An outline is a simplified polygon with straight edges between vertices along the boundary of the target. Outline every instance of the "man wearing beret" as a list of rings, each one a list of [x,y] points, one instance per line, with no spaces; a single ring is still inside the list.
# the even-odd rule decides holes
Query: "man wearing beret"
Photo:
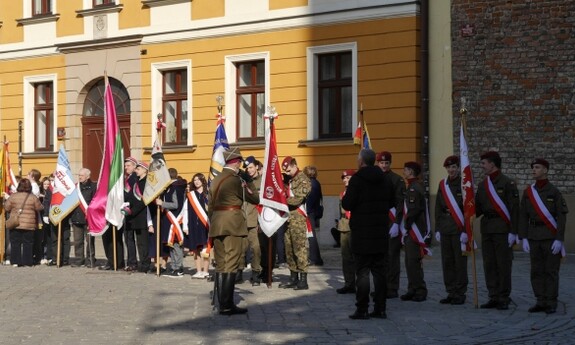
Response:
[[[480,308],[505,310],[509,308],[511,288],[511,275],[513,254],[512,247],[518,240],[519,197],[516,184],[512,179],[501,173],[501,157],[497,151],[489,151],[481,155],[481,166],[486,176],[479,185],[475,199],[477,217],[481,216],[482,252],[485,278],[489,296],[488,302],[482,304]]]
[[[429,236],[429,230],[427,219],[427,205],[424,186],[417,178],[421,172],[421,165],[413,161],[409,161],[404,164],[404,175],[407,182],[407,188],[404,201],[403,229],[401,229],[403,236],[405,255],[405,261],[408,284],[407,292],[400,297],[404,302],[409,300],[417,302],[425,301],[427,296],[427,289],[424,279],[423,264],[422,260],[425,254],[429,254],[426,242]]]
[[[386,266],[389,234],[387,230],[389,226],[388,211],[394,202],[394,190],[389,176],[384,174],[380,168],[374,165],[376,156],[375,152],[369,149],[361,149],[358,158],[358,171],[351,177],[345,194],[342,200],[342,207],[351,213],[349,224],[351,231],[351,249],[353,253],[356,269],[356,311],[348,317],[352,319],[387,318],[386,311]],[[370,272],[373,277],[374,290],[374,308],[372,312],[368,313],[370,297]]]
[[[242,163],[242,157],[238,148],[234,148],[223,153],[225,165],[221,173],[216,176],[212,182],[209,190],[208,205],[208,215],[210,222],[209,237],[213,238],[216,267],[216,277],[219,305],[219,313],[223,315],[245,314],[247,309],[238,307],[234,302],[233,297],[237,273],[241,256],[245,254],[243,242],[248,233],[246,218],[242,207],[246,201],[255,204],[259,203],[259,195],[254,192],[255,188],[253,184],[240,176],[239,169]]]
[[[529,308],[529,313],[542,312],[551,314],[556,312],[559,286],[559,272],[561,257],[565,255],[563,244],[565,231],[567,208],[566,203],[561,193],[548,179],[549,162],[542,158],[536,158],[531,164],[532,171],[535,183],[526,188],[522,197],[519,224],[520,235],[523,242],[523,251],[530,253],[531,269],[531,282],[533,291],[537,301],[535,305]]]
[[[400,175],[391,170],[392,156],[390,152],[386,151],[382,151],[376,155],[376,162],[383,172],[390,177],[395,191],[395,203],[389,211],[390,222],[389,233],[389,245],[387,271],[387,298],[397,298],[399,288],[401,265],[400,261],[402,243],[399,231],[400,226],[403,216],[403,205],[406,188],[404,180]]]
[[[340,200],[339,204],[340,208],[340,217],[337,223],[337,228],[340,233],[340,238],[342,262],[342,266],[344,282],[344,286],[336,290],[337,294],[356,293],[355,270],[355,264],[351,247],[350,231],[349,220],[352,212],[345,210],[342,206],[342,200],[345,195],[350,180],[355,171],[350,169],[349,169],[342,172],[341,178],[345,188],[340,194]]]
[[[458,156],[449,156],[445,160],[443,165],[447,171],[448,176],[439,182],[435,211],[436,239],[440,242],[443,277],[445,287],[448,294],[447,297],[440,300],[440,304],[446,304],[459,305],[465,302],[468,283],[467,268],[467,257],[462,255],[461,246],[467,243],[468,239],[465,230],[463,212],[463,199],[461,186],[460,167],[460,161]]]
[[[296,290],[308,289],[307,277],[308,263],[308,256],[309,245],[307,237],[308,231],[311,232],[311,224],[307,218],[305,210],[305,205],[306,199],[311,190],[311,181],[304,173],[300,171],[295,158],[288,156],[282,161],[282,167],[285,173],[291,177],[286,189],[288,190],[287,201],[288,207],[290,211],[287,228],[284,237],[286,255],[286,259],[290,270],[290,277],[289,281],[279,285],[280,288],[293,288]]]

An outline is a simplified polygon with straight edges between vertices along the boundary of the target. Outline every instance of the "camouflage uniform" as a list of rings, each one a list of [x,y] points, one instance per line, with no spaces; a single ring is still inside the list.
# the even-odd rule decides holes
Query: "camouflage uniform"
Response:
[[[552,244],[554,240],[564,241],[565,228],[566,224],[566,215],[568,211],[565,200],[557,188],[548,182],[543,185],[535,187],[536,191],[547,208],[557,223],[557,233],[552,232],[545,224],[542,219],[538,214],[528,196],[527,189],[524,192],[521,201],[521,209],[519,222],[519,226],[521,238],[529,239],[531,266],[531,282],[533,291],[537,300],[536,306],[543,308],[549,308],[556,309],[557,303],[559,284],[559,273],[561,254],[553,255],[551,249]]]
[[[298,212],[298,207],[305,204],[306,199],[311,189],[311,183],[309,178],[299,170],[298,172],[290,181],[290,190],[293,195],[288,197],[287,201],[290,212],[287,229],[285,233],[285,240],[286,258],[290,271],[295,272],[307,273],[308,265],[308,254],[309,246],[307,236],[307,218]]]

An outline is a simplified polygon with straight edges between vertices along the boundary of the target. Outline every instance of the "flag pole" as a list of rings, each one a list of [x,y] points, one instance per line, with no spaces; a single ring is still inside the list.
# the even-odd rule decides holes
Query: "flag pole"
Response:
[[[159,278],[160,275],[160,233],[161,229],[160,218],[160,207],[161,206],[157,205],[156,229],[156,273]],[[157,115],[158,122],[157,123],[157,131],[158,141],[161,148],[162,145],[162,127],[163,129],[162,123],[162,119],[163,115],[159,112]]]
[[[474,236],[473,221],[470,219],[469,225],[471,230],[470,232],[471,236],[469,236],[468,241],[470,249],[472,260],[472,269],[473,291],[474,305],[477,310],[479,308],[478,293],[477,273],[476,266],[475,243]],[[460,110],[461,118],[461,125],[463,129],[463,134],[466,139],[467,137],[467,133],[466,116],[467,114],[466,101],[463,96],[461,99],[461,106]]]
[[[58,223],[58,232],[57,249],[57,267],[60,268],[61,266],[61,223],[62,222]]]
[[[116,226],[112,226],[112,235],[113,249],[114,267],[114,271],[117,271],[117,247],[116,230]]]
[[[4,262],[5,258],[5,234],[6,236],[5,220],[6,220],[4,207],[2,206],[1,216],[0,233],[0,264]],[[3,185],[1,186],[2,190],[1,192],[3,198],[6,191],[6,176],[7,176],[6,172],[7,166],[5,157],[7,153],[6,150],[6,134],[4,137],[2,151],[3,152],[1,165],[2,173],[2,178],[1,178]]]
[[[360,103],[360,119],[361,131],[360,146],[360,150],[365,148],[364,145],[365,128],[364,121],[363,107],[363,103]]]
[[[268,267],[266,287],[271,288],[272,286],[272,273],[273,269],[272,262],[272,237],[268,237]],[[274,118],[274,116],[272,116],[273,112],[270,112],[269,120],[270,122],[270,133],[273,128]]]

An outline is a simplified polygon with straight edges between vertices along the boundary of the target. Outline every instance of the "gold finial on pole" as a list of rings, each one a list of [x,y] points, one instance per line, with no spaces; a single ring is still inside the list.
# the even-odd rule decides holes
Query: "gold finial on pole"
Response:
[[[216,98],[218,113],[221,114],[223,109],[223,100],[224,100],[223,96],[219,95]]]

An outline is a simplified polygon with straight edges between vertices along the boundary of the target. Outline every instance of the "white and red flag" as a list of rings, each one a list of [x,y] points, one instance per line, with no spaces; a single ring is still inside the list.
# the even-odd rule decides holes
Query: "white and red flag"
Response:
[[[476,214],[475,205],[475,201],[473,179],[472,171],[469,163],[468,150],[463,128],[461,124],[460,131],[460,150],[461,172],[461,177],[464,219],[465,229],[468,239],[467,243],[465,246],[465,252],[469,252],[476,247],[473,235],[473,231],[472,224]],[[473,242],[474,248],[470,247]],[[462,249],[463,251],[463,244]]]
[[[265,121],[265,140],[266,144],[262,180],[263,184],[260,193],[259,221],[260,227],[265,234],[270,237],[287,221],[289,214],[289,210],[287,205],[285,187],[283,181],[277,149],[274,120],[278,115],[271,107],[264,117]]]
[[[55,171],[54,172],[54,180],[49,215],[50,220],[54,225],[58,225],[69,214],[78,206],[80,200],[78,196],[79,191],[73,180],[70,164],[63,145],[61,145],[59,151],[58,159]]]

